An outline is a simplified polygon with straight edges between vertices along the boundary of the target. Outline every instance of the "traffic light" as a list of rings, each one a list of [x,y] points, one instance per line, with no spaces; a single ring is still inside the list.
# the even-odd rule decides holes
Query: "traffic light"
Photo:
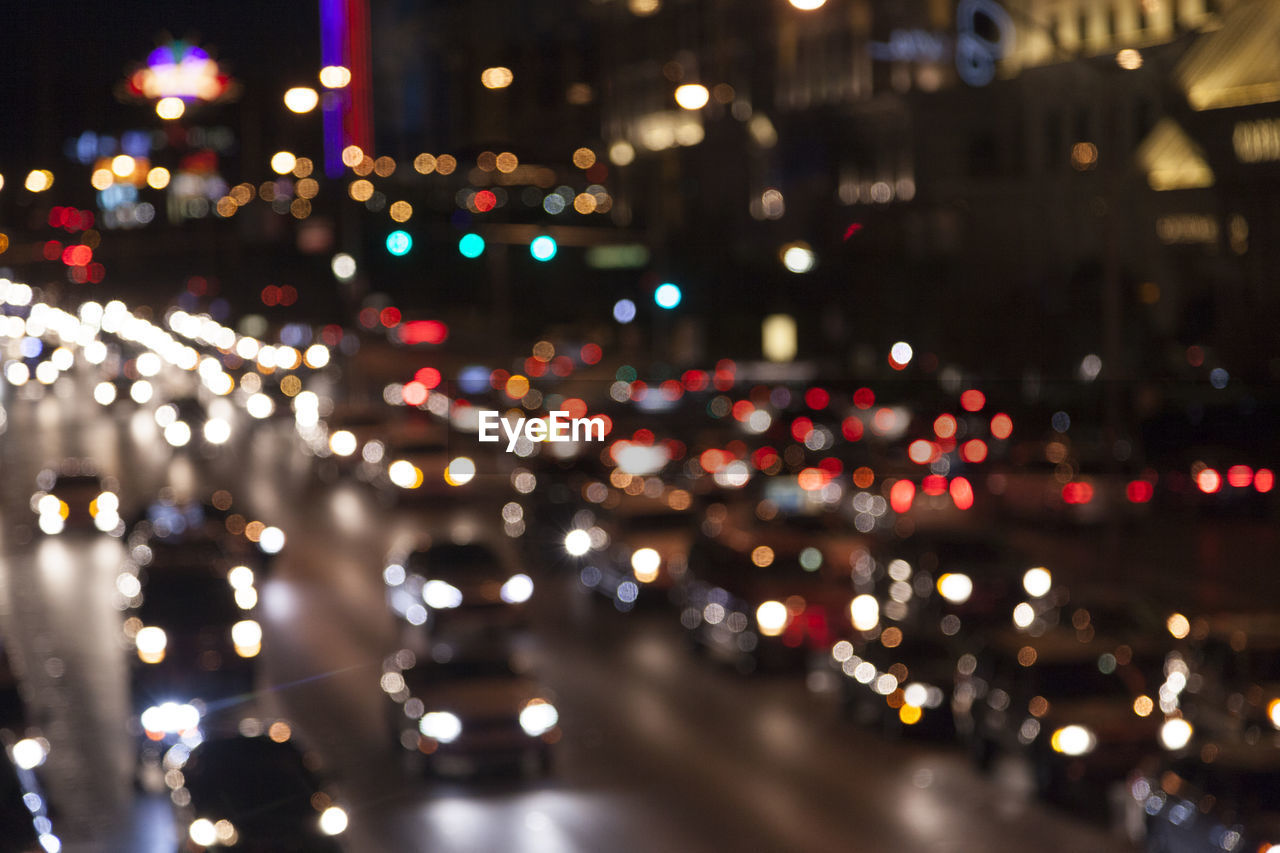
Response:
[[[386,239],[386,247],[388,252],[394,256],[403,256],[411,250],[413,241],[411,236],[405,231],[401,230],[397,230],[390,233]]]
[[[486,245],[484,238],[480,235],[476,233],[468,233],[461,237],[458,243],[458,250],[464,257],[472,259],[479,257],[485,251]]]
[[[556,241],[551,237],[546,235],[542,235],[533,239],[530,245],[530,254],[536,260],[543,262],[551,260],[556,255],[558,248]]]
[[[669,282],[661,284],[655,291],[654,298],[655,303],[661,308],[669,310],[673,309],[679,305],[682,299],[682,293],[680,288],[672,283]]]

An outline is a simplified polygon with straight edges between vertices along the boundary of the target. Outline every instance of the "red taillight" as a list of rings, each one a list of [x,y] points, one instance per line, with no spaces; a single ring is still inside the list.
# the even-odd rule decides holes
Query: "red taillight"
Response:
[[[1152,484],[1145,480],[1134,480],[1129,483],[1126,488],[1126,496],[1129,501],[1133,503],[1147,503],[1152,499],[1154,492],[1154,488]]]

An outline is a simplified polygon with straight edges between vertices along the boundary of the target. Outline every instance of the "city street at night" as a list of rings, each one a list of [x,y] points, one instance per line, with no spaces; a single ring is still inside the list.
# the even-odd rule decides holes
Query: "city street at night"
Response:
[[[1280,335],[1280,213],[1279,0],[325,0],[303,3],[30,4],[8,11],[0,37],[0,536],[0,853],[698,853],[1280,853]]]

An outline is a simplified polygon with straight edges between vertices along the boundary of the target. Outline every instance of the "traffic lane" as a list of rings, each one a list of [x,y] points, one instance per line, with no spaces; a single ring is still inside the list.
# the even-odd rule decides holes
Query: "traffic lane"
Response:
[[[547,650],[539,655],[543,676],[557,689],[566,732],[552,786],[428,785],[403,769],[387,725],[386,698],[376,686],[381,658],[405,639],[386,611],[381,562],[390,542],[469,519],[499,519],[491,506],[446,513],[441,506],[406,504],[388,512],[378,492],[358,484],[316,486],[291,452],[287,428],[262,429],[242,467],[242,487],[263,515],[290,533],[275,576],[263,588],[267,683],[260,705],[293,721],[302,738],[321,753],[352,809],[351,849],[654,849],[712,849],[727,844],[752,848],[766,838],[770,849],[842,849],[859,839],[877,849],[911,843],[929,850],[1052,849],[1109,849],[1092,828],[1063,825],[1048,840],[1030,826],[1063,821],[1008,790],[974,778],[961,758],[909,745],[888,745],[846,726],[793,679],[744,679],[689,658],[673,616],[588,611],[585,621],[570,618],[586,601],[562,579],[540,586],[538,622]],[[974,799],[975,782],[986,791]]]
[[[843,722],[832,702],[807,692],[799,678],[769,676],[745,677],[689,655],[675,617],[659,613],[615,614],[603,607],[576,631],[549,632],[545,644],[544,675],[560,696],[565,733],[561,751],[563,776],[588,789],[602,785],[629,791],[646,802],[645,812],[697,830],[700,850],[728,846],[779,850],[916,849],[933,851],[1124,850],[1128,847],[1098,828],[1036,803],[1018,777],[984,778],[958,752],[917,743],[888,741]]]

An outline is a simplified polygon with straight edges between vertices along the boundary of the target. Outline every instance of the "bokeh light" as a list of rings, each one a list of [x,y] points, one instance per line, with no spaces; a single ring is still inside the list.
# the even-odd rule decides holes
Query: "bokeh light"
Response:
[[[662,284],[655,290],[654,299],[655,303],[661,308],[668,310],[673,309],[679,305],[682,300],[682,291],[677,285],[668,282]]]

